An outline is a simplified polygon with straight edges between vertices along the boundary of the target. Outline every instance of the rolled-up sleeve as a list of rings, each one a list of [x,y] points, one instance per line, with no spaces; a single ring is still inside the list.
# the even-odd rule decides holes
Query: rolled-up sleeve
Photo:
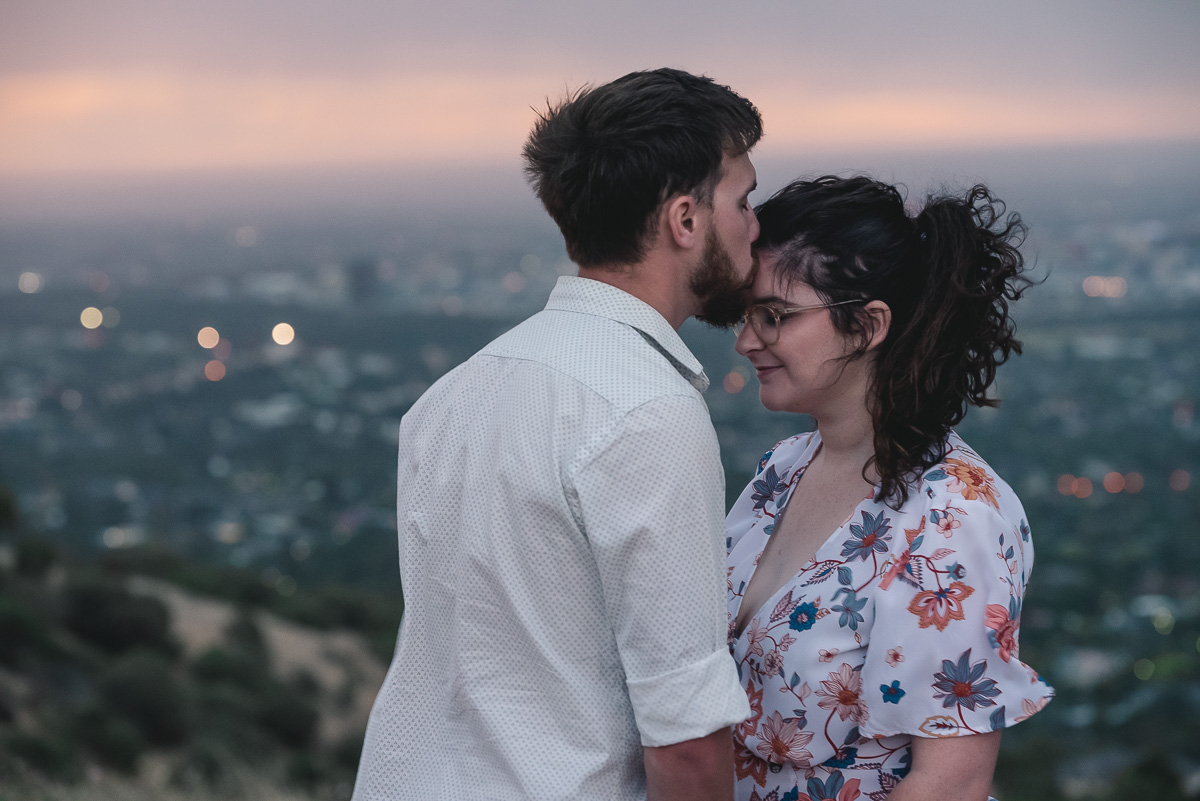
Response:
[[[623,416],[577,473],[574,482],[585,532],[596,562],[604,594],[605,608],[615,636],[643,746],[662,746],[697,738],[745,719],[751,712],[726,643],[724,516],[724,483],[716,437],[705,405],[699,395],[657,397]]]

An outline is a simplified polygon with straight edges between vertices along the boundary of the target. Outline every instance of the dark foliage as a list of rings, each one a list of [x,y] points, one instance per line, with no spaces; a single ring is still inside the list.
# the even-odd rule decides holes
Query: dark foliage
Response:
[[[178,745],[186,739],[192,728],[192,715],[187,696],[175,676],[169,663],[159,654],[147,651],[138,651],[130,654],[115,664],[99,681],[99,692],[107,707],[115,713],[131,721],[149,744],[159,746]]]
[[[74,579],[67,589],[67,604],[66,625],[76,634],[94,645],[112,653],[120,653],[136,647],[148,648],[173,657],[179,648],[170,635],[170,613],[166,606],[156,598],[131,594],[119,583],[111,579],[92,577]]]
[[[104,764],[125,774],[133,774],[137,772],[139,758],[144,748],[144,742],[136,727],[125,719],[108,714],[102,709],[94,707],[82,712],[76,722],[75,733],[79,742],[93,755]]]
[[[312,742],[318,721],[318,714],[312,703],[300,694],[285,688],[277,688],[273,691],[264,694],[259,703],[256,719],[260,726],[283,744],[291,748],[305,748]]]
[[[42,539],[28,538],[23,538],[16,544],[16,572],[20,575],[31,578],[42,578],[58,558],[58,550],[53,544]]]
[[[17,732],[8,736],[4,743],[5,750],[39,772],[60,781],[73,781],[79,778],[80,768],[77,756],[71,743],[25,732]]]

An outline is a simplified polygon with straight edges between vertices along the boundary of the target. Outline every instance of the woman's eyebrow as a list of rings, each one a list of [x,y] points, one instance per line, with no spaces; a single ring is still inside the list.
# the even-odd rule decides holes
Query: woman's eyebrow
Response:
[[[754,298],[753,303],[756,305],[772,305],[770,304],[785,306],[791,305],[786,299],[773,295],[771,296]]]

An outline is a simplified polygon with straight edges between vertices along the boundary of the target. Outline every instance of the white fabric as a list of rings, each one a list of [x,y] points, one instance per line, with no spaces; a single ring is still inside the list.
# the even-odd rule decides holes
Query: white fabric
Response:
[[[371,715],[354,796],[357,801],[392,799],[645,799],[642,748],[691,740],[742,720],[751,712],[725,641],[723,479],[715,433],[699,390],[708,384],[699,364],[663,317],[635,297],[600,282],[565,276],[542,311],[502,336],[439,381],[413,407],[401,424],[398,484],[399,561],[406,606],[396,653]]]

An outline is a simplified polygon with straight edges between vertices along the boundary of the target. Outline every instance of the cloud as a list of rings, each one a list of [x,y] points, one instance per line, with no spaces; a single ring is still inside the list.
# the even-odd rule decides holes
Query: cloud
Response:
[[[101,4],[13,3],[0,5],[0,174],[141,171],[305,165],[408,164],[514,160],[533,117],[530,107],[571,87],[608,80],[632,69],[671,65],[711,75],[754,100],[766,117],[765,151],[831,146],[934,147],[1200,138],[1200,73],[1193,68],[1194,34],[1200,27],[1200,3],[1133,4],[1111,0],[1010,1],[1000,6],[933,0],[863,5],[827,0],[758,0],[751,4],[613,1],[582,8],[546,0],[414,2],[407,0],[211,0],[206,3],[164,3],[159,0],[109,0]]]

